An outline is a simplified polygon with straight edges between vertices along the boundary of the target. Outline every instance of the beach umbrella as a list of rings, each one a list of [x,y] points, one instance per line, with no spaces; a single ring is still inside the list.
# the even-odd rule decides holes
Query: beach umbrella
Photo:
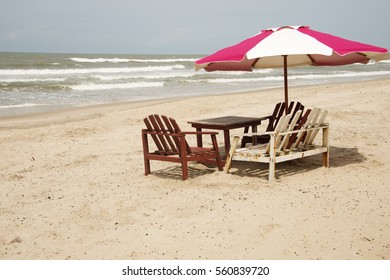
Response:
[[[284,83],[285,101],[288,105],[288,81],[287,68],[293,66],[336,66],[357,63],[367,64],[372,59],[377,62],[386,59],[390,59],[389,50],[384,48],[349,40],[343,38],[320,32],[311,29],[307,26],[285,26],[281,27],[263,30],[259,33],[235,45],[227,47],[196,61],[195,66],[196,70],[204,69],[207,71],[251,71],[258,68],[273,68],[284,67]]]

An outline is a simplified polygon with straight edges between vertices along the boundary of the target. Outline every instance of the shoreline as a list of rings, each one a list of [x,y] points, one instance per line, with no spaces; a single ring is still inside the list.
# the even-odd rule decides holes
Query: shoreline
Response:
[[[206,259],[272,259],[390,260],[390,186],[390,152],[388,148],[390,108],[389,79],[296,87],[289,88],[290,101],[301,101],[307,108],[320,107],[329,111],[327,121],[330,125],[330,168],[322,168],[322,158],[315,156],[278,164],[276,168],[276,182],[267,182],[268,167],[260,164],[234,163],[229,175],[193,162],[190,166],[189,179],[182,182],[180,166],[174,163],[152,161],[152,174],[144,176],[141,130],[144,126],[142,119],[150,114],[163,114],[175,118],[183,130],[195,131],[187,122],[191,120],[230,115],[261,117],[270,114],[275,104],[283,100],[283,88],[237,93],[123,103],[70,109],[49,113],[0,119],[0,144],[3,152],[0,162],[0,259],[129,259],[133,260]],[[218,145],[223,147],[223,133],[218,133]],[[197,139],[193,137],[188,140],[193,144]],[[243,131],[234,129],[231,135]]]
[[[167,102],[183,100],[190,100],[193,98],[224,96],[229,97],[230,95],[245,94],[252,94],[266,92],[281,91],[281,98],[279,102],[283,101],[283,87],[273,87],[271,88],[263,88],[256,90],[246,90],[234,92],[209,94],[195,95],[181,97],[163,98],[143,100],[125,101],[109,103],[86,105],[44,105],[28,107],[23,107],[15,109],[16,112],[14,112],[7,114],[0,114],[0,121],[5,120],[19,119],[49,115],[61,114],[68,112],[79,112],[97,109],[98,108],[105,110],[114,110],[123,106],[131,106],[131,105],[147,103],[153,104],[167,101]],[[356,83],[361,81],[357,81],[355,82],[341,82],[327,83],[315,85],[301,85],[289,87],[289,90],[293,90],[297,91],[301,88],[320,87],[330,85],[339,85]],[[386,80],[390,82],[390,78],[378,78],[371,80],[365,80],[361,82],[372,82]],[[47,109],[39,109],[35,107],[41,107]],[[22,113],[16,111],[25,111]],[[8,109],[11,111],[14,109]]]

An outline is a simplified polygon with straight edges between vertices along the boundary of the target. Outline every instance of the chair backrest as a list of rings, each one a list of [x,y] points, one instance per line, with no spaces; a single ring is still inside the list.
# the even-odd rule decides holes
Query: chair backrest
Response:
[[[159,153],[164,154],[179,154],[181,150],[180,141],[179,136],[181,132],[180,128],[175,120],[164,115],[160,116],[156,114],[154,114],[144,118],[144,122],[146,126],[148,131],[157,133],[153,134],[152,132],[151,136],[157,148]],[[191,149],[186,141],[186,149],[188,153],[191,153]]]
[[[312,145],[315,138],[322,126],[328,113],[328,111],[317,108],[315,108],[312,110],[308,109],[304,114],[301,110],[297,111],[293,118],[292,113],[282,116],[274,131],[276,136],[275,141],[275,147],[276,151],[284,151],[291,148],[293,149],[297,147],[300,143],[303,143],[303,146],[307,146]],[[308,131],[303,131],[285,134],[282,133],[290,132],[302,129],[307,129],[312,128]],[[269,142],[266,149],[267,155],[270,151],[271,142]]]
[[[280,119],[274,131],[276,135],[275,142],[275,147],[276,151],[281,151],[287,149],[291,146],[290,141],[292,141],[292,138],[295,137],[296,133],[290,134],[281,134],[283,133],[296,130],[301,124],[302,120],[302,110],[300,110],[295,112],[295,114],[291,113],[287,115],[283,115]],[[266,153],[270,153],[270,145],[274,143],[269,142],[266,149]],[[303,117],[304,119],[308,114],[307,112]]]
[[[287,114],[289,115],[283,115],[280,119],[275,128],[273,131],[277,136],[275,140],[275,146],[278,147],[281,140],[281,139],[280,135],[277,135],[281,132],[285,132],[285,131],[289,125],[290,120],[291,118],[291,114]],[[266,148],[266,153],[268,154],[270,153],[271,145],[274,143],[271,143],[272,139],[272,136],[271,139]]]
[[[299,128],[305,129],[310,128],[317,128],[318,126],[318,129],[310,130],[307,132],[299,132],[295,138],[293,143],[290,143],[291,148],[296,148],[302,142],[304,146],[308,145],[312,145],[313,142],[320,129],[319,127],[323,124],[328,113],[328,111],[319,109],[320,108],[315,108],[312,110],[308,110],[302,118],[303,125],[301,124]]]
[[[285,102],[281,102],[276,104],[273,112],[270,118],[266,131],[274,131],[281,117],[285,115],[285,106],[286,106]],[[301,115],[305,107],[299,102],[297,102],[291,101],[288,107],[288,114],[291,114],[291,119],[293,119],[295,115],[298,111],[302,111],[300,113]]]
[[[320,129],[319,127],[324,124],[325,118],[327,117],[328,111],[326,110],[322,110],[317,108],[317,113],[311,122],[310,125],[311,128],[316,128],[318,129],[314,129],[308,132],[305,138],[303,145],[312,145],[314,140]]]
[[[302,114],[302,111],[298,111],[293,117],[291,113],[291,117],[292,116],[289,122],[287,127],[284,130],[279,132],[286,132],[293,131],[295,130],[300,119]],[[286,149],[289,143],[290,137],[291,139],[292,134],[288,134],[284,135],[279,135],[278,138],[280,138],[280,143],[276,142],[278,143],[277,150],[282,150]]]
[[[302,113],[302,115],[297,122],[295,126],[294,130],[299,130],[303,128],[307,128],[308,119],[311,115],[312,110],[311,109],[307,109],[305,113]],[[294,145],[298,145],[295,143],[299,143],[300,142],[302,138],[303,132],[298,132],[300,133],[293,133],[290,138],[287,145],[286,144],[285,149],[289,149]]]

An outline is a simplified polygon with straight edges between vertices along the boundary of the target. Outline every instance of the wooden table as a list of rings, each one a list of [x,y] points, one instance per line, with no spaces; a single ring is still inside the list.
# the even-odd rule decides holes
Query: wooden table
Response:
[[[202,131],[202,129],[207,129],[224,130],[225,155],[228,155],[230,148],[230,130],[234,129],[247,127],[251,126],[253,132],[257,132],[257,126],[261,124],[261,120],[262,121],[268,118],[266,118],[240,117],[242,116],[226,116],[222,117],[208,119],[192,121],[187,122],[198,131]],[[197,143],[198,147],[202,147],[202,136],[197,134]]]

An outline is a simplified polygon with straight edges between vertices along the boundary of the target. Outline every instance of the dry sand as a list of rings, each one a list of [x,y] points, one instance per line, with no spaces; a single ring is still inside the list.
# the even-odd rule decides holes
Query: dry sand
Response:
[[[290,88],[290,100],[299,100],[308,107],[321,107],[329,111],[331,155],[331,168],[323,168],[320,155],[277,165],[277,180],[272,183],[267,182],[267,165],[235,163],[230,175],[199,164],[190,165],[190,180],[182,181],[180,165],[152,161],[152,175],[144,176],[141,139],[142,119],[150,113],[164,114],[174,117],[184,130],[193,130],[186,121],[226,115],[259,116],[270,114],[274,105],[282,99],[282,89],[175,100],[142,102],[76,109],[53,113],[0,120],[0,259],[7,259],[390,259],[390,151],[388,142],[390,137],[390,80]],[[217,140],[223,145],[221,133]]]

